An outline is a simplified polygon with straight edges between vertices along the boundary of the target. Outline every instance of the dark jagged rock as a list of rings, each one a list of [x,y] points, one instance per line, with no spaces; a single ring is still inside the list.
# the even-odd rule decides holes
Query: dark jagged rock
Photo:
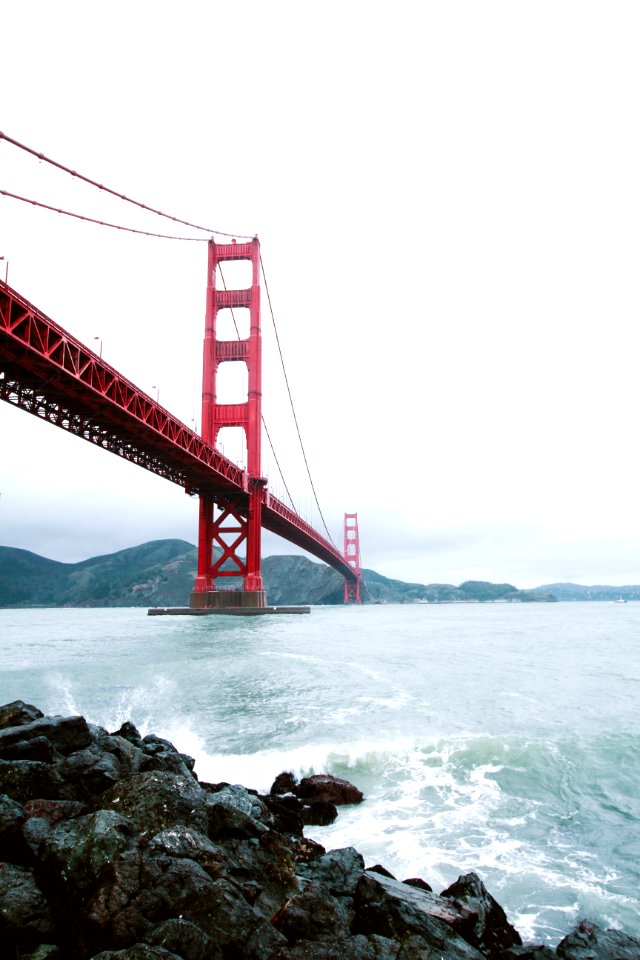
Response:
[[[273,796],[281,796],[287,794],[295,794],[296,790],[297,781],[292,772],[282,772],[275,779],[269,792]]]
[[[54,922],[51,908],[35,879],[34,871],[29,867],[12,864],[0,863],[0,942],[13,947],[27,947],[44,941],[54,933]]]
[[[177,824],[152,837],[146,846],[147,855],[151,857],[171,856],[180,858],[193,860],[205,869],[208,874],[214,879],[222,875],[223,868],[227,855],[226,849],[213,843],[207,836],[181,824]]]
[[[153,931],[149,938],[151,943],[175,953],[180,957],[187,957],[192,960],[222,960],[223,954],[207,934],[192,922],[181,918],[172,918],[158,925]]]
[[[564,960],[638,960],[640,956],[640,941],[615,930],[603,930],[591,921],[583,920],[570,935],[564,938],[557,947],[557,955]]]
[[[10,745],[23,741],[28,741],[38,738],[45,738],[56,750],[65,755],[88,746],[92,741],[92,736],[86,721],[83,717],[46,717],[42,716],[28,723],[21,723],[16,726],[0,728],[0,753]]]
[[[294,797],[275,795],[270,795],[264,798],[264,802],[272,815],[275,829],[291,836],[302,837],[304,823],[300,807],[300,802]]]
[[[305,825],[328,825],[334,822],[338,814],[335,804],[327,801],[312,799],[307,804],[302,805],[302,820]]]
[[[441,897],[450,899],[457,904],[463,904],[473,912],[476,918],[474,926],[467,939],[485,953],[488,957],[492,958],[508,947],[522,944],[521,938],[517,932],[508,922],[504,910],[489,893],[483,883],[474,872],[459,877],[457,881],[441,893]]]
[[[129,847],[133,831],[129,821],[111,810],[98,810],[97,812],[58,823],[43,840],[39,849],[40,871],[47,888],[66,898],[79,894],[83,895],[94,886],[103,869]]]
[[[8,795],[19,802],[26,801],[33,798],[60,799],[65,792],[62,778],[56,768],[50,764],[39,761],[19,760],[9,761],[0,759],[0,792]]]
[[[390,879],[396,880],[397,878],[387,869],[383,865],[375,864],[375,865],[367,868],[367,872],[377,873]]]
[[[363,800],[363,793],[352,784],[345,780],[328,774],[319,774],[302,779],[296,788],[296,792],[299,797],[306,800],[322,801],[336,805],[359,803]]]
[[[138,943],[131,947],[122,950],[114,951],[103,951],[94,956],[94,960],[181,960],[181,956],[166,949],[160,946],[152,946],[148,944]]]
[[[421,877],[399,882],[381,865],[366,871],[361,855],[352,848],[328,851],[302,833],[312,808],[359,801],[361,794],[345,781],[323,775],[297,784],[292,774],[281,774],[268,797],[238,785],[199,783],[193,772],[193,761],[160,736],[141,736],[133,724],[123,724],[115,734],[77,718],[43,717],[36,708],[18,701],[0,709],[0,740],[11,757],[0,758],[0,957],[12,960],[240,960],[505,960],[640,960],[640,941],[584,922],[557,949],[522,945],[501,909],[474,873],[462,877],[438,897]],[[318,794],[327,787],[333,799]]]
[[[525,946],[514,946],[507,949],[498,954],[498,960],[557,960],[558,956],[555,950],[545,945],[527,945]]]
[[[113,754],[104,750],[97,744],[92,744],[84,749],[76,751],[69,756],[59,765],[58,769],[64,780],[74,783],[76,797],[84,801],[88,801],[93,797],[101,794],[109,788],[117,784],[124,774],[122,766]]]
[[[44,714],[37,708],[21,700],[17,700],[0,707],[0,730],[9,727],[28,724],[37,719],[44,717]]]
[[[398,953],[398,942],[375,935],[367,937],[363,935],[354,935],[346,938],[311,942],[307,941],[302,941],[294,946],[278,952],[272,960],[396,960]],[[411,954],[406,960],[415,960],[415,954]]]
[[[354,902],[356,912],[355,931],[367,934],[375,933],[401,941],[412,935],[422,936],[428,943],[456,960],[481,960],[483,955],[464,939],[473,928],[474,916],[469,909],[446,899],[367,871],[361,877],[356,890]]]
[[[416,887],[430,893],[433,892],[433,888],[425,881],[421,878],[409,878],[402,881],[405,884]]]
[[[41,761],[47,763],[53,763],[55,758],[55,749],[49,740],[44,736],[37,736],[30,740],[25,740],[21,739],[16,742],[0,745],[0,758],[7,760],[17,759],[18,760],[32,760]]]
[[[138,730],[133,723],[129,721],[125,721],[118,730],[112,736],[119,736],[128,740],[135,745],[140,746],[142,743],[142,737]]]
[[[300,829],[302,825],[328,825],[334,822],[338,814],[337,805],[362,802],[363,795],[356,787],[347,781],[328,774],[313,775],[298,782],[291,772],[283,772],[275,779],[270,792],[270,801],[273,806],[279,802],[291,813],[296,813],[300,820]]]
[[[345,848],[340,850],[333,850],[307,864],[299,864],[297,871],[299,875],[316,881],[322,884],[332,895],[353,897],[358,883],[364,872],[364,861],[361,854],[353,848]]]
[[[0,860],[16,863],[24,863],[27,849],[21,829],[28,816],[25,808],[4,794],[0,794]]]
[[[287,938],[269,922],[265,922],[258,927],[250,936],[243,946],[243,955],[250,960],[268,960],[278,955],[280,950],[287,945]]]
[[[59,821],[78,816],[86,813],[86,805],[79,801],[65,800],[54,800],[36,799],[25,802],[24,808],[29,818],[43,818],[53,825]]]
[[[308,881],[299,893],[290,898],[271,923],[284,934],[291,945],[302,939],[312,941],[330,938],[347,938],[350,933],[349,913],[346,908],[338,899],[327,893],[322,884],[314,881]]]
[[[134,775],[118,783],[93,801],[95,807],[113,809],[130,819],[142,835],[155,834],[177,823],[182,823],[202,832],[207,832],[206,794],[191,776],[187,777],[164,771],[154,771]]]

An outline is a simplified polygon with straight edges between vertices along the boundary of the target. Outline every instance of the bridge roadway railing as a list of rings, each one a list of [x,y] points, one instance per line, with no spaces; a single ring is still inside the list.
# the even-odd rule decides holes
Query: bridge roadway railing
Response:
[[[78,340],[31,304],[16,291],[0,280],[0,398],[180,485],[189,493],[212,495],[233,493],[248,504],[249,484],[253,482],[246,472],[229,460]],[[263,488],[263,526],[329,564],[349,579],[353,579],[353,571],[337,549],[292,510]]]

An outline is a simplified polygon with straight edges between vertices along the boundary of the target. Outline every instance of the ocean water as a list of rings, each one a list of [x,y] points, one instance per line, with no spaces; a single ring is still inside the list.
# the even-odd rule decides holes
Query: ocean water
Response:
[[[310,615],[255,618],[157,618],[139,609],[93,610],[60,609],[0,610],[0,703],[22,698],[49,713],[79,713],[111,730],[130,718],[141,731],[161,734],[195,757],[200,779],[236,782],[265,791],[282,769],[300,775],[328,771],[358,784],[367,798],[359,807],[343,808],[333,826],[306,828],[306,833],[329,848],[356,845],[368,865],[381,862],[400,879],[421,875],[437,892],[471,869],[478,873],[526,940],[556,944],[582,916],[640,937],[640,604],[562,603],[554,604],[432,605],[313,608]]]

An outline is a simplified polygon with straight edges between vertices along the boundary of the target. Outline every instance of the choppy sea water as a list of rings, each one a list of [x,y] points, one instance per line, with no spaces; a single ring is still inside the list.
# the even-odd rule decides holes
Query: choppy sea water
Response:
[[[0,610],[0,703],[22,698],[49,713],[79,713],[111,730],[130,718],[143,733],[155,731],[195,757],[200,779],[225,780],[266,791],[281,769],[303,774],[328,771],[349,779],[362,789],[367,800],[358,807],[342,809],[335,824],[305,831],[328,848],[354,845],[369,864],[382,863],[399,878],[422,876],[438,891],[469,870],[477,871],[524,938],[555,944],[582,916],[640,937],[640,604],[563,603],[523,605],[431,605],[313,608],[311,615],[255,618],[151,618],[141,609],[93,610]]]

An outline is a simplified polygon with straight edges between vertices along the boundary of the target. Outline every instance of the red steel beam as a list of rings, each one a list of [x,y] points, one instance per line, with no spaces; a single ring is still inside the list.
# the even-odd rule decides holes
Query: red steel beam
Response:
[[[190,494],[213,495],[235,492],[248,507],[250,481],[247,474],[78,340],[31,304],[16,291],[0,280],[0,398],[42,419],[100,446],[181,486]],[[351,579],[354,573],[337,549],[293,511],[263,489],[262,523],[265,528],[304,549]]]

